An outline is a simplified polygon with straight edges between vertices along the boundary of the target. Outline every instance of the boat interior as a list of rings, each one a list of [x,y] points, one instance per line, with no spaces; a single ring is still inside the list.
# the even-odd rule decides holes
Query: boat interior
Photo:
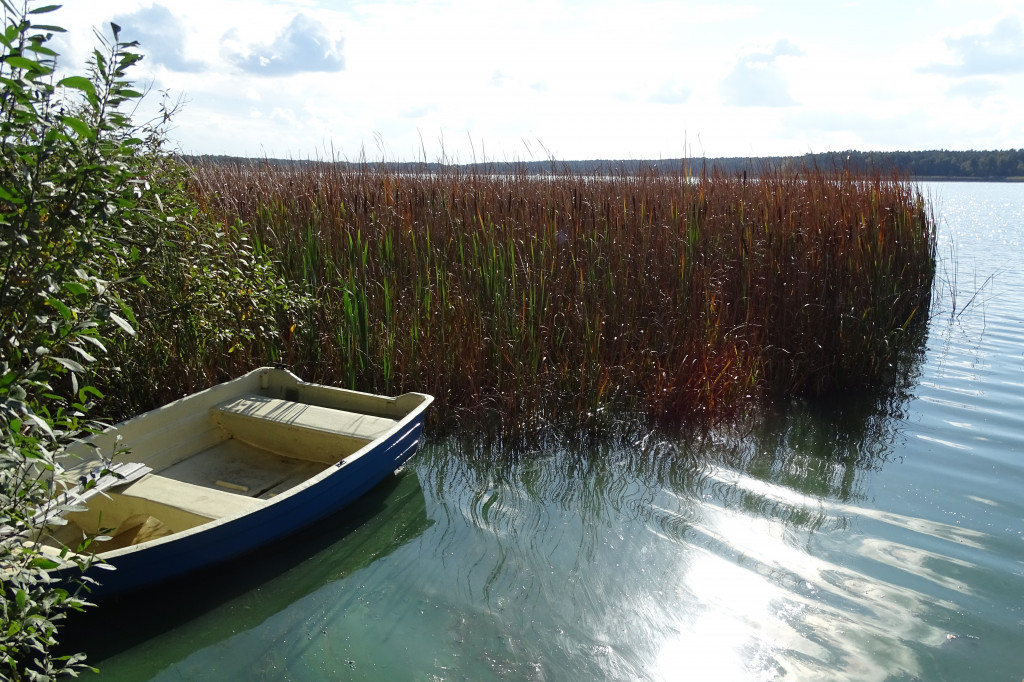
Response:
[[[62,520],[51,526],[47,545],[56,551],[65,546],[74,551],[85,536],[101,535],[110,539],[94,541],[89,551],[100,554],[189,530],[214,520],[253,512],[270,503],[275,497],[307,481],[331,466],[340,466],[360,455],[363,448],[395,427],[424,398],[417,393],[390,398],[307,384],[301,402],[295,389],[287,391],[287,398],[266,395],[267,390],[238,393],[216,403],[217,393],[187,405],[189,398],[134,419],[103,434],[106,444],[126,449],[111,461],[128,460],[144,464],[142,476],[122,479],[108,476],[110,484],[77,497],[86,509],[65,514]],[[105,446],[101,442],[78,468],[83,472],[97,467],[97,453]]]

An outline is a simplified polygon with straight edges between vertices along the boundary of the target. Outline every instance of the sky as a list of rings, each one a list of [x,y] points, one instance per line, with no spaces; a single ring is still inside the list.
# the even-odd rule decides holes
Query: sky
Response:
[[[139,116],[155,112],[163,91],[184,102],[170,133],[171,146],[183,153],[322,160],[497,161],[750,157],[859,150],[1002,149],[1024,148],[1024,5],[1020,0],[723,1],[617,0],[66,0],[64,7],[46,19],[70,30],[56,41],[64,69],[79,69],[97,42],[93,32],[119,23],[124,39],[138,40],[146,56],[131,76],[149,91]]]

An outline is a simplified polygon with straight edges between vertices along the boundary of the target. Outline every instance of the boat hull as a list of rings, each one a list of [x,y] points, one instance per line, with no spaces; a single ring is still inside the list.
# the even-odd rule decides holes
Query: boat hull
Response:
[[[94,566],[86,572],[99,583],[90,586],[90,599],[106,599],[113,596],[142,591],[159,584],[221,565],[227,570],[240,570],[231,561],[243,557],[247,561],[258,560],[260,550],[269,552],[295,533],[338,512],[356,501],[410,459],[416,453],[422,434],[426,407],[432,399],[421,394],[406,394],[424,397],[420,405],[395,421],[395,426],[351,455],[330,465],[307,481],[265,501],[255,510],[209,521],[189,530],[148,542],[98,555],[107,566]],[[62,573],[62,578],[74,580],[77,576],[73,570]],[[322,392],[326,387],[315,387]]]

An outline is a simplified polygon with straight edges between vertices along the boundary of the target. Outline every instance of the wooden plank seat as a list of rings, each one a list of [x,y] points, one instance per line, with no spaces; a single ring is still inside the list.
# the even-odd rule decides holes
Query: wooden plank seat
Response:
[[[252,512],[267,504],[266,500],[250,497],[153,474],[150,474],[118,491],[122,497],[150,501],[207,519],[215,519]]]
[[[398,424],[398,420],[268,397],[257,394],[248,394],[216,406],[212,410],[215,420],[235,438],[268,450],[299,459],[332,463],[340,461]]]

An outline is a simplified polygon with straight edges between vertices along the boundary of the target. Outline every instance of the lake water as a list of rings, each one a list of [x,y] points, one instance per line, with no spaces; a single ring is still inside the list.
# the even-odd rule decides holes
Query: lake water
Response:
[[[119,615],[118,635],[150,638],[101,662],[103,680],[681,680],[847,679],[852,680],[1021,680],[1024,672],[1024,184],[926,184],[940,221],[939,278],[926,349],[906,367],[908,379],[878,400],[835,406],[800,405],[747,431],[693,440],[650,437],[595,451],[571,443],[508,463],[455,443],[426,446],[408,468],[348,513],[321,527],[275,563],[244,579],[222,576],[141,598]],[[171,611],[179,626],[155,635],[153,608]]]

